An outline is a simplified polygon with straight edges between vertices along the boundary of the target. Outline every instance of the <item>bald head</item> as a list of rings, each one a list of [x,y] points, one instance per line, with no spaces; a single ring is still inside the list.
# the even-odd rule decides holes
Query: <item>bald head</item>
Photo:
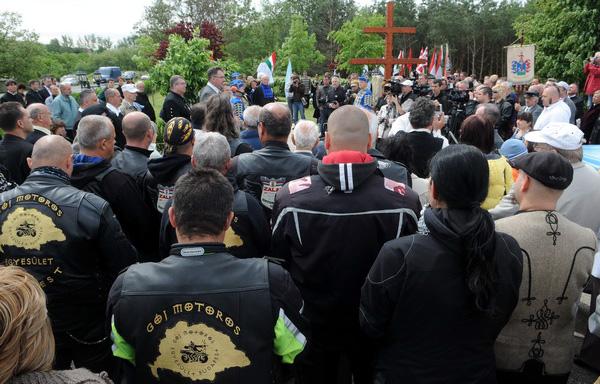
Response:
[[[325,143],[328,152],[332,152],[344,150],[351,150],[366,153],[371,141],[369,130],[369,121],[366,114],[360,108],[350,105],[346,105],[335,110],[329,117]]]
[[[147,148],[149,144],[147,141],[152,142],[154,134],[150,118],[145,114],[141,112],[131,112],[124,116],[122,123],[123,133],[127,141],[127,145],[138,147]]]
[[[289,109],[285,104],[277,103],[270,103],[262,107],[264,108],[260,111],[259,120],[259,135],[261,142],[269,141],[272,140],[286,142],[291,129],[291,117]]]
[[[34,145],[31,158],[28,158],[28,163],[31,169],[33,170],[40,167],[45,167],[49,166],[58,168],[64,171],[70,176],[72,172],[72,150],[71,145],[66,139],[59,135],[50,135],[40,138]]]

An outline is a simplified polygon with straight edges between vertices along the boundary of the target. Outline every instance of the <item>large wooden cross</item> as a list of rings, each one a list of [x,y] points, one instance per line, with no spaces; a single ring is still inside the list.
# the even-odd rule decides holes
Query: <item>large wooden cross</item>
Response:
[[[390,79],[393,75],[392,71],[395,64],[426,64],[427,60],[416,58],[406,58],[398,59],[393,56],[393,38],[394,34],[416,34],[416,27],[394,27],[393,23],[394,7],[394,3],[390,1],[391,2],[387,2],[386,19],[386,27],[366,27],[362,30],[366,33],[384,33],[385,35],[386,50],[383,58],[359,58],[351,59],[349,63],[354,64],[372,65],[383,64],[385,67],[385,78]]]

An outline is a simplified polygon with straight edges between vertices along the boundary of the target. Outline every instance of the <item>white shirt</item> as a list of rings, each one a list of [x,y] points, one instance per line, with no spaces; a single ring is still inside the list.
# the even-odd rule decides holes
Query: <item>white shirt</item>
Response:
[[[33,125],[34,130],[36,130],[41,132],[47,135],[51,135],[51,131],[47,128],[39,126]]]
[[[113,104],[107,103],[106,102],[106,107],[118,117],[121,113],[121,111],[117,108],[112,105]]]
[[[426,128],[414,129],[410,123],[409,118],[410,113],[406,113],[398,118],[394,121],[387,137],[392,137],[397,133],[401,131],[408,133],[413,131],[417,131],[430,132],[430,130]],[[441,134],[441,131],[433,131],[433,136],[437,138],[441,138],[443,140],[443,144],[442,148],[448,147],[449,143],[448,139]]]
[[[569,123],[571,113],[570,109],[564,101],[560,100],[555,103],[549,106],[544,108],[542,112],[538,118],[533,128],[535,130],[541,130],[545,128],[549,123],[558,122],[562,122]]]
[[[210,82],[209,82],[206,84],[218,94],[222,93],[221,92],[219,89]]]

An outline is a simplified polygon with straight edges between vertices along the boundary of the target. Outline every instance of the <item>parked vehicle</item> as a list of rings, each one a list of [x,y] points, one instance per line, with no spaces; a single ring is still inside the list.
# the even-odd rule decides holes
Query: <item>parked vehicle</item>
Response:
[[[98,69],[98,73],[99,71],[101,77],[100,81],[101,83],[105,83],[109,80],[111,79],[116,81],[119,76],[121,76],[121,71],[120,67],[113,66],[111,67],[101,67]]]
[[[134,71],[125,71],[122,76],[125,80],[133,80],[136,76],[136,72]]]
[[[60,78],[60,83],[63,84],[78,85],[79,83],[79,81],[76,75],[74,74],[69,74],[65,75]]]

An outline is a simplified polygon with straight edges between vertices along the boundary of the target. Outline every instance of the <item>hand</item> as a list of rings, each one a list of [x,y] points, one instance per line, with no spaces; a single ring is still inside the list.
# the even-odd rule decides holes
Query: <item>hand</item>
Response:
[[[514,107],[515,111],[519,112],[521,109],[521,105],[519,103],[515,103]]]

